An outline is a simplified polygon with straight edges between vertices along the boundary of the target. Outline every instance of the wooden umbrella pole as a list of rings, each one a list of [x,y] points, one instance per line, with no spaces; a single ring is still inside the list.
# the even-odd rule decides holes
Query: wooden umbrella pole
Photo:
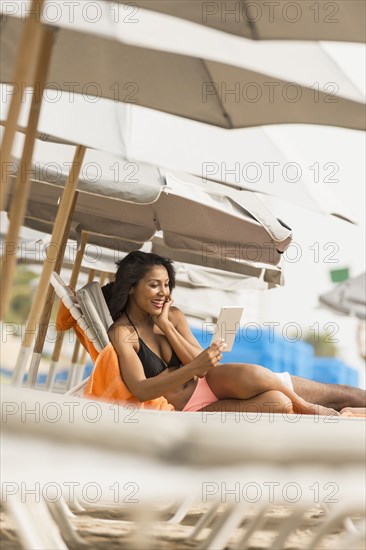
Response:
[[[87,351],[84,347],[84,349],[81,356],[80,361],[80,365],[83,366],[85,364],[87,355]]]
[[[57,365],[61,354],[64,338],[65,332],[57,332],[56,340],[51,359],[51,362],[46,384],[46,388],[50,390],[53,385],[56,373]],[[86,245],[88,240],[89,234],[88,232],[82,231],[81,238],[77,254],[76,255],[70,279],[70,287],[75,288],[76,286]]]
[[[52,49],[55,31],[50,28],[42,26],[41,31],[41,51],[38,60],[30,114],[24,144],[21,162],[19,167],[9,216],[10,222],[8,231],[3,248],[4,252],[1,258],[1,272],[0,309],[0,319],[4,320],[8,310],[10,298],[10,292],[16,266],[16,257],[20,229],[25,216],[26,206],[29,193],[31,166],[37,128],[41,108],[42,96],[46,81],[47,75]]]
[[[74,349],[71,361],[71,364],[66,384],[66,389],[68,390],[75,384],[75,380],[77,376],[77,369],[78,359],[80,347],[80,341],[77,339]],[[96,270],[90,268],[88,276],[88,283],[93,282],[95,276]]]
[[[99,283],[101,287],[104,285],[106,280],[107,274],[106,272],[101,272],[100,274]]]
[[[69,286],[75,290],[77,283],[86,246],[89,236],[89,232],[85,231],[81,231],[81,237],[79,247],[76,255],[70,279]]]
[[[78,339],[75,343],[74,349],[71,361],[72,365],[73,369],[74,368],[78,361],[78,357],[80,348],[80,344],[81,345],[79,340]],[[70,386],[72,385],[70,382]],[[72,376],[71,378],[73,378]]]
[[[94,282],[93,281],[95,277],[96,271],[96,270],[92,268],[89,269],[87,284],[88,283]]]
[[[12,148],[21,106],[25,90],[26,83],[32,86],[32,75],[34,75],[34,68],[40,53],[44,49],[40,35],[44,27],[40,22],[43,5],[45,0],[32,0],[31,10],[25,22],[21,38],[14,71],[14,75],[12,80],[14,87],[12,98],[7,117],[7,121],[3,137],[1,149],[1,178],[0,211],[4,210],[7,198],[8,184],[9,175],[8,170],[11,160]]]
[[[53,286],[49,284],[43,309],[39,322],[39,326],[37,334],[27,381],[27,385],[31,387],[35,387],[40,362],[49,324],[55,296],[55,292]],[[71,207],[62,239],[59,247],[57,251],[57,256],[53,271],[60,273],[62,265],[69,233],[71,227],[72,219],[76,204],[78,195],[78,193],[75,193],[74,199]]]
[[[72,205],[85,152],[85,147],[79,145],[76,149],[72,165],[65,186],[57,213],[50,244],[47,250],[46,257],[40,279],[32,304],[22,341],[22,345],[14,371],[13,379],[13,383],[20,383],[22,377],[21,372],[25,367],[29,357],[30,350],[36,330],[39,317],[46,294],[52,271],[53,271],[56,259],[51,253],[52,248],[51,245],[58,247],[65,228],[66,222]]]
[[[72,357],[71,359],[71,363],[66,382],[66,391],[70,390],[75,384],[77,366],[79,353],[80,349],[80,345],[81,345],[79,340],[76,340],[75,343]]]
[[[75,385],[79,384],[82,380],[84,372],[86,362],[87,354],[87,350],[84,348],[82,351],[80,358],[78,359],[75,377],[74,378],[74,385]]]

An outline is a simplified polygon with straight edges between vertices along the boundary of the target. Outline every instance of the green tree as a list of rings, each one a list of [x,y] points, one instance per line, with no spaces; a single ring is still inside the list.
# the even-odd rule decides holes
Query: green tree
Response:
[[[5,322],[21,323],[27,320],[30,309],[32,300],[34,285],[32,281],[39,276],[33,272],[26,266],[20,264],[17,268],[10,296],[10,307]]]

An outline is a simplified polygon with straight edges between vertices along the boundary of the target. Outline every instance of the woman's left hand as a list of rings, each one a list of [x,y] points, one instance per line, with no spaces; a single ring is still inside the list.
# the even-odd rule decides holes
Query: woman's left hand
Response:
[[[164,331],[168,324],[170,324],[169,317],[169,312],[170,308],[174,302],[173,298],[169,296],[170,297],[167,297],[162,309],[161,312],[155,315],[151,315],[151,317],[160,330]]]

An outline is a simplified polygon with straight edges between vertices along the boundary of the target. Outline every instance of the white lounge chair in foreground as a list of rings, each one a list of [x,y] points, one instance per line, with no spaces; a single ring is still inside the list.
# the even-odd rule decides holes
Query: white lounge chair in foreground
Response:
[[[27,506],[18,499],[23,488],[37,487],[44,500],[56,503],[63,497],[67,500],[78,498],[112,501],[116,498],[136,523],[154,521],[156,504],[167,499],[188,499],[196,495],[204,502],[225,503],[224,513],[217,517],[215,507],[191,533],[192,544],[203,533],[202,529],[214,518],[209,536],[196,545],[200,548],[226,548],[234,531],[245,542],[264,519],[269,506],[284,504],[291,507],[295,516],[283,525],[282,540],[288,536],[292,525],[298,525],[305,510],[333,499],[328,527],[325,522],[319,538],[347,516],[355,514],[364,515],[364,423],[357,419],[337,419],[330,422],[302,417],[293,422],[278,415],[264,415],[259,421],[249,415],[237,422],[234,416],[210,414],[206,416],[142,410],[136,410],[131,420],[131,410],[119,406],[86,401],[67,395],[47,394],[43,391],[5,386],[3,390],[3,459],[3,502],[11,514],[14,507]],[[254,503],[258,511],[256,522],[243,530],[241,525]],[[27,450],[27,468],[24,463],[24,446]],[[46,529],[45,521],[37,529]],[[146,536],[153,537],[149,529]]]
[[[292,509],[292,516],[283,522],[272,547],[282,549],[291,531],[301,524],[305,511],[317,505],[328,511],[318,531],[309,542],[308,548],[315,548],[330,529],[345,521],[348,527],[347,538],[357,549],[364,532],[348,520],[349,516],[365,517],[364,424],[363,419],[315,417],[289,415],[216,413],[187,414],[180,412],[154,411],[135,408],[131,413],[131,407],[79,399],[83,394],[83,384],[79,384],[67,396],[27,388],[2,387],[3,436],[2,457],[3,503],[17,523],[23,547],[36,549],[67,548],[67,540],[79,538],[64,502],[96,500],[102,508],[111,502],[128,511],[129,518],[141,527],[139,536],[131,534],[131,548],[134,544],[154,546],[153,525],[158,502],[178,499],[185,504],[177,514],[182,516],[193,498],[213,504],[189,535],[190,545],[203,549],[246,548],[252,535],[267,519],[266,514],[271,506],[284,504]],[[97,323],[87,322],[78,298],[65,287],[62,297],[84,331],[88,331],[96,346],[103,346],[100,337],[92,329]],[[39,502],[23,497],[21,488],[36,487],[40,497]],[[44,503],[49,502],[53,518],[60,527],[62,538]],[[205,527],[211,527],[208,536],[202,541]],[[235,542],[229,542],[235,532]],[[25,468],[24,447],[27,451]],[[332,507],[328,512],[329,500]]]

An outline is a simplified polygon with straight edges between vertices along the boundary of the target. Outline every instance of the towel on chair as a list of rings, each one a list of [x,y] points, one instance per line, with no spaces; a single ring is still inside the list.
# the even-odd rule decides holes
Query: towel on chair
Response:
[[[164,397],[160,397],[149,401],[141,402],[137,400],[127,388],[122,380],[119,369],[118,358],[112,343],[109,343],[98,356],[91,376],[88,381],[85,392],[85,398],[95,398],[99,400],[117,402],[119,401],[136,403],[140,408],[149,408],[163,410],[174,410],[174,407],[168,403]]]
[[[71,314],[68,308],[60,301],[59,307],[56,320],[56,327],[57,331],[64,331],[73,328],[76,334],[78,339],[86,350],[87,350],[93,361],[95,363],[98,356],[98,352],[95,348],[93,344],[89,339],[84,332],[77,323],[77,322]]]
[[[119,367],[118,358],[112,343],[108,344],[99,354],[64,304],[61,300],[57,316],[56,325],[57,330],[62,331],[72,328],[74,329],[81,343],[85,347],[95,363],[94,369],[87,383],[85,391],[84,397],[91,399],[116,403],[117,402],[132,402],[137,404],[141,408],[173,411],[174,407],[163,397],[143,402],[138,401],[128,389],[124,383],[121,376]]]

